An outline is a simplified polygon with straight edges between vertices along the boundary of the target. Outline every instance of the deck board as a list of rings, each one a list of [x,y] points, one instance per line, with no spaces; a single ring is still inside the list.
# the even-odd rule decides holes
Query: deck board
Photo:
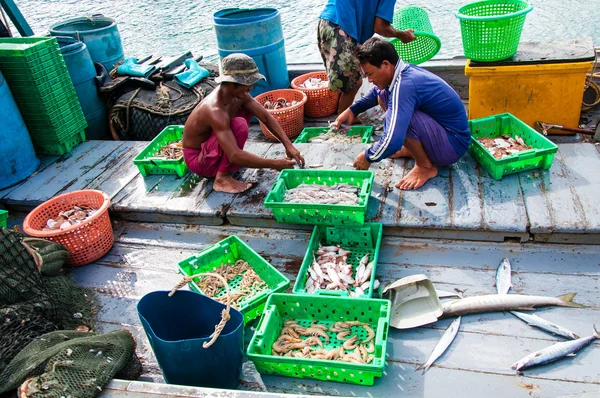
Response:
[[[425,360],[450,321],[443,320],[431,325],[404,331],[390,330],[388,344],[388,359],[385,374],[373,387],[358,386],[318,381],[257,375],[250,362],[245,363],[240,389],[276,393],[297,393],[350,396],[395,396],[402,391],[409,396],[438,396],[449,383],[462,396],[477,396],[467,387],[477,385],[486,391],[504,391],[511,396],[525,396],[531,392],[555,396],[558,391],[567,394],[594,392],[600,388],[600,378],[595,365],[600,359],[600,342],[596,342],[575,357],[527,371],[523,376],[516,376],[510,365],[533,350],[548,346],[559,339],[528,326],[509,314],[496,313],[465,316],[459,333],[454,343],[424,377],[413,369]],[[433,240],[385,237],[382,246],[377,274],[383,283],[411,274],[424,273],[442,290],[467,289],[466,295],[493,293],[495,268],[503,256],[509,256],[513,266],[514,291],[519,293],[553,295],[574,291],[578,293],[576,300],[590,308],[549,308],[536,311],[540,315],[563,325],[584,336],[590,335],[592,320],[600,316],[599,293],[597,287],[600,245],[552,245]],[[138,343],[138,352],[144,357],[145,371],[143,379],[161,382],[160,373],[139,322],[135,306],[139,298],[150,291],[168,289],[179,280],[176,266],[177,262],[229,235],[236,234],[285,274],[293,283],[310,236],[308,232],[295,230],[171,225],[117,222],[116,244],[107,256],[95,263],[75,270],[74,275],[78,284],[92,288],[98,293],[101,304],[99,330],[106,331],[124,327],[132,331]],[[252,334],[255,321],[246,330],[246,342]]]

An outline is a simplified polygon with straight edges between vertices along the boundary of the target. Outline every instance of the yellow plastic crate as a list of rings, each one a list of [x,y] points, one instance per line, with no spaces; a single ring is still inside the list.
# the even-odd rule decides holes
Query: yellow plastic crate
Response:
[[[593,63],[588,61],[582,62],[542,64],[499,66],[473,66],[469,60],[465,68],[465,75],[470,77],[469,92],[469,107],[468,114],[469,120],[506,112],[510,113],[532,127],[536,121],[573,127],[577,127],[579,123],[586,73],[592,70]],[[552,130],[548,133],[565,133]]]

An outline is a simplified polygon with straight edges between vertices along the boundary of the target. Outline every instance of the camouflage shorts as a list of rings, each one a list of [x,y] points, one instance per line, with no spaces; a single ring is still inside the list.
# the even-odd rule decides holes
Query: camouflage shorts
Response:
[[[357,45],[356,40],[349,36],[337,25],[327,20],[321,19],[318,26],[318,46],[328,75],[330,91],[336,91],[339,89],[343,92],[350,92],[361,78],[361,74],[358,62],[354,55],[354,51]]]

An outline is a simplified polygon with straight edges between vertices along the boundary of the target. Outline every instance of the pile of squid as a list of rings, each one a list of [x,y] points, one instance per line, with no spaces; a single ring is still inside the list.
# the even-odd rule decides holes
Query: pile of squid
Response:
[[[167,159],[170,160],[174,160],[182,158],[183,154],[182,140],[177,140],[179,141],[174,141],[167,144],[155,153],[154,157]]]
[[[229,282],[241,276],[241,280],[238,288],[230,291],[231,301],[231,307],[239,309],[240,304],[268,287],[268,286],[254,270],[250,267],[248,263],[242,260],[238,260],[233,264],[223,264],[215,270],[209,272],[219,274]],[[202,278],[197,285],[207,297],[213,298],[217,301],[226,304],[228,297],[225,293],[225,289],[221,281],[215,277],[208,276]]]
[[[352,144],[357,143],[362,143],[362,136],[360,135],[349,136],[347,135],[350,129],[349,126],[343,125],[338,128],[335,124],[331,124],[329,129],[324,133],[309,139],[308,141],[311,143],[321,143],[325,142],[335,144],[343,144],[348,143]]]
[[[328,80],[324,80],[320,78],[316,78],[312,77],[314,78],[309,78],[305,80],[302,84],[299,85],[300,87],[308,89],[323,88],[327,88],[329,85]]]
[[[295,188],[289,189],[285,192],[284,198],[284,202],[289,202],[307,204],[330,204],[353,205],[358,205],[359,199],[359,188],[353,185],[343,183],[330,186],[318,184],[301,184]]]
[[[330,326],[314,321],[307,327],[303,327],[295,320],[289,319],[284,322],[283,328],[278,338],[272,346],[272,355],[279,356],[325,360],[332,360],[363,364],[370,364],[374,359],[374,347],[373,340],[376,334],[369,324],[358,321],[336,322]],[[359,336],[360,328],[366,332],[366,336],[363,340]]]
[[[285,98],[281,97],[276,100],[277,101],[272,102],[270,101],[266,101],[263,105],[264,108],[268,110],[277,110],[296,105],[300,102],[296,101],[287,101]]]
[[[50,231],[64,229],[83,222],[94,215],[98,210],[84,205],[74,206],[72,209],[60,212],[56,218],[50,218],[42,229],[42,231]]]
[[[354,297],[359,297],[365,295],[369,290],[373,266],[373,262],[369,262],[370,254],[363,255],[355,273],[352,264],[347,262],[350,251],[342,248],[338,245],[335,246],[320,246],[313,256],[313,263],[309,268],[305,288],[308,293],[312,293],[319,289],[347,291],[349,296]],[[374,285],[374,289],[379,288],[379,281],[375,280]]]

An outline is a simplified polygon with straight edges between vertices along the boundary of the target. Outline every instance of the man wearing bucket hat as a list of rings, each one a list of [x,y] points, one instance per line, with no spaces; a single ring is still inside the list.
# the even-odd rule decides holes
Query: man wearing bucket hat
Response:
[[[293,145],[276,120],[266,109],[249,94],[254,84],[265,77],[260,73],[253,59],[245,54],[234,53],[222,59],[220,71],[220,75],[216,80],[220,85],[198,104],[186,122],[183,134],[183,148],[184,160],[191,171],[203,177],[215,177],[213,190],[230,193],[240,193],[250,188],[251,184],[234,179],[231,174],[241,166],[253,168],[269,168],[277,170],[293,168],[295,164],[304,167],[304,159],[298,150]],[[248,125],[254,115],[282,142],[288,158],[268,159],[255,155],[243,150],[248,134]]]
[[[393,20],[395,0],[328,0],[326,5],[319,18],[318,31],[318,46],[328,75],[329,87],[331,91],[341,91],[338,107],[338,114],[347,109],[352,103],[362,83],[359,65],[353,54],[357,44],[362,44],[376,33],[384,37],[397,38],[407,44],[416,38],[412,30],[401,31],[394,28],[391,24]]]
[[[367,170],[372,163],[386,158],[407,157],[415,159],[415,167],[395,185],[402,190],[418,189],[430,179],[437,175],[437,166],[448,166],[454,164],[468,149],[471,139],[466,112],[459,96],[445,81],[427,70],[405,63],[400,59],[392,44],[377,38],[372,38],[357,47],[356,55],[363,73],[375,87],[365,96],[353,104],[336,119],[336,124],[347,123],[360,113],[379,104],[385,109],[384,133],[378,142],[355,158],[354,167],[360,170]]]

